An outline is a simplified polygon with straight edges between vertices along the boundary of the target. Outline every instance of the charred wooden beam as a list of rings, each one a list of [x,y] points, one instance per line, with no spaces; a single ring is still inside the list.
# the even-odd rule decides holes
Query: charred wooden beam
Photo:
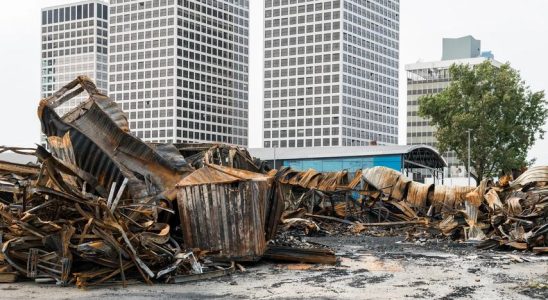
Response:
[[[263,256],[263,258],[279,261],[306,263],[334,264],[337,262],[337,259],[334,252],[330,249],[318,248],[312,248],[306,249],[281,246],[269,246],[269,247]]]

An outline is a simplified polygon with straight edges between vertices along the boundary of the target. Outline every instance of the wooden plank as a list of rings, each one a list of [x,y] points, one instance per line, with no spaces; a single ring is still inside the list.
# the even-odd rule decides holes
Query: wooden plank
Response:
[[[317,248],[304,249],[300,248],[296,248],[280,246],[270,246],[262,257],[264,258],[272,260],[292,262],[305,263],[335,264],[337,261],[335,254],[331,249]]]

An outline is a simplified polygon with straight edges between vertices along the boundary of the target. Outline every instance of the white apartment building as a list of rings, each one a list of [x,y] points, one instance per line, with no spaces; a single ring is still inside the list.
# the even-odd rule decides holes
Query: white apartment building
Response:
[[[398,144],[398,77],[399,55],[399,0],[265,0],[264,47],[264,100],[263,147],[359,146],[374,144]]]
[[[95,0],[88,0],[70,4],[43,8],[41,12],[41,98],[47,97],[60,88],[80,75],[86,75],[94,80],[99,90],[106,93],[108,86],[107,66],[108,62],[107,48],[108,26],[108,6],[106,2]],[[64,115],[74,107],[85,99],[86,95],[82,94],[59,106],[56,110],[60,115]]]
[[[248,72],[249,0],[111,0],[110,6],[109,73],[109,95],[119,103],[128,114],[132,132],[145,141],[154,142],[222,142],[243,145],[248,145]]]

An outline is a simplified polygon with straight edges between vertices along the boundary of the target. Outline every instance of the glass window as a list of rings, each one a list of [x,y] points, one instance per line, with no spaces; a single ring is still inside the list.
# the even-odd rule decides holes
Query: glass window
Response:
[[[80,19],[82,19],[82,5],[78,5],[77,8],[77,17],[78,21]]]
[[[59,11],[59,20],[60,22],[64,22],[64,13],[65,11],[62,7]]]
[[[67,7],[64,9],[65,21],[69,21],[70,19],[70,9],[71,8]]]
[[[89,5],[89,17],[92,18],[94,17],[94,5],[95,4],[91,3]]]
[[[76,6],[72,6],[71,9],[71,15],[70,19],[71,21],[76,20]]]
[[[108,18],[108,7],[104,5],[103,6],[103,19],[107,20]]]
[[[97,4],[97,16],[98,18],[102,18],[102,6],[101,4]]]
[[[47,24],[47,11],[42,11],[42,25],[43,25]]]
[[[83,5],[83,18],[88,18],[88,5]]]
[[[60,10],[56,9],[54,11],[54,21],[56,24],[59,20],[58,19],[58,11]]]
[[[50,9],[48,12],[48,22],[46,23],[51,24],[53,21],[52,11]]]

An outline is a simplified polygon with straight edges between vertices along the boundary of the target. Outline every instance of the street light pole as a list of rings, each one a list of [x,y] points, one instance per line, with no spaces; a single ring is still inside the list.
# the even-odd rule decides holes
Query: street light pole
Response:
[[[468,141],[467,152],[467,156],[468,160],[467,165],[468,186],[472,185],[471,184],[470,173],[470,161],[471,151],[470,144],[471,130],[469,129],[467,130],[468,136]]]
[[[273,155],[274,153],[273,158],[273,169],[276,169],[276,147],[277,146],[273,147]]]

